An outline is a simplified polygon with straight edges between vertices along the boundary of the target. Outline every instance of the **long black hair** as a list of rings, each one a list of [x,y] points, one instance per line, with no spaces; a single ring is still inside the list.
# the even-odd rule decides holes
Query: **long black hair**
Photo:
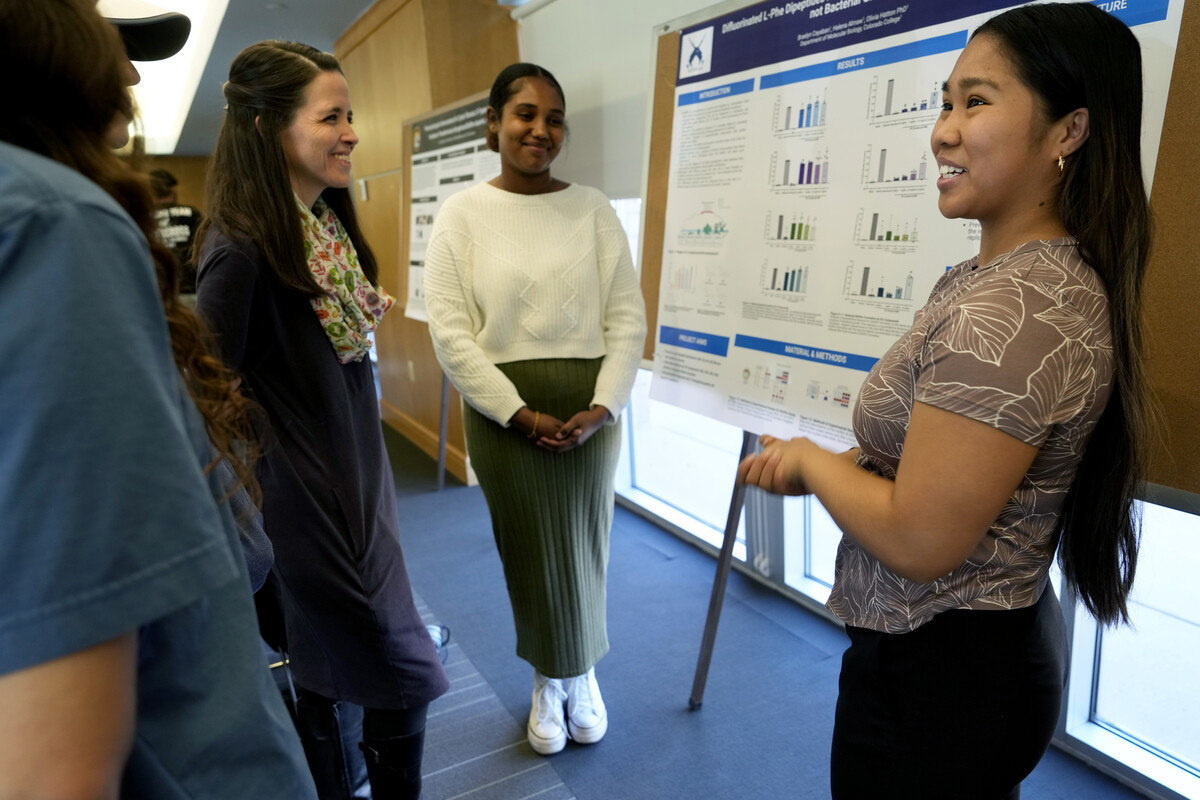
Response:
[[[1057,203],[1066,230],[1077,239],[1082,257],[1097,272],[1108,294],[1114,364],[1113,388],[1108,403],[1093,432],[1064,505],[1059,554],[1063,572],[1090,613],[1103,623],[1128,622],[1127,600],[1134,578],[1141,525],[1135,501],[1146,472],[1145,446],[1151,403],[1143,368],[1142,290],[1151,239],[1151,217],[1141,168],[1142,62],[1139,43],[1125,24],[1090,3],[1035,4],[1013,9],[988,20],[972,35],[993,37],[1012,62],[1019,76],[1041,101],[1047,119],[1058,119],[1081,107],[1089,110],[1090,133],[1084,144],[1066,160]]]
[[[197,234],[193,258],[197,262],[211,225],[231,237],[253,241],[282,284],[315,296],[324,294],[309,271],[304,253],[302,228],[289,177],[281,136],[303,103],[308,87],[322,72],[342,72],[336,57],[301,43],[266,40],[246,48],[234,59],[224,88],[227,110],[210,165],[206,190],[208,215]],[[351,239],[366,277],[377,286],[379,266],[359,226],[350,190],[330,187],[320,195],[337,216]]]

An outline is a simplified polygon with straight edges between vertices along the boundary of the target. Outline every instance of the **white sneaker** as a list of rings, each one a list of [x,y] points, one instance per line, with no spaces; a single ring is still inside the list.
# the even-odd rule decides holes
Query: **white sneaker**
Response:
[[[563,680],[567,698],[567,708],[568,730],[572,739],[582,744],[590,744],[600,741],[605,735],[607,728],[607,713],[595,676],[593,668],[583,675]]]
[[[548,678],[535,670],[531,709],[527,730],[527,738],[533,749],[541,755],[549,755],[561,751],[565,746],[567,735],[564,720],[564,708],[567,698],[561,680]]]

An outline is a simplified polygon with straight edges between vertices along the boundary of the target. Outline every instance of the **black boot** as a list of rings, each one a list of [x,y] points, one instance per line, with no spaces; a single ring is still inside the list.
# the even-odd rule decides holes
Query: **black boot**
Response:
[[[421,768],[425,730],[423,729],[409,735],[387,738],[377,738],[366,734],[360,746],[366,758],[367,772],[374,800],[418,800],[422,789]]]
[[[297,715],[297,727],[308,764],[321,800],[352,800],[363,779],[363,765],[357,754],[343,742],[348,732],[356,740],[362,725],[361,711],[308,691],[301,690],[298,694]]]

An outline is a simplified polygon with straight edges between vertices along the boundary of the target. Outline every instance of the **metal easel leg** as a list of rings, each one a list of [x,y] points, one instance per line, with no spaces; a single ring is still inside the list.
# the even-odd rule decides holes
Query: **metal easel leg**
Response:
[[[450,382],[447,376],[443,373],[441,392],[439,439],[437,470],[437,491],[441,491],[444,487],[445,483],[448,418],[449,392]]]
[[[735,483],[730,503],[721,551],[718,560],[703,637],[692,690],[689,700],[689,710],[698,710],[702,703],[718,625],[732,561],[732,553],[735,542],[746,490],[745,484]],[[758,435],[743,430],[743,439],[739,462],[752,453]]]

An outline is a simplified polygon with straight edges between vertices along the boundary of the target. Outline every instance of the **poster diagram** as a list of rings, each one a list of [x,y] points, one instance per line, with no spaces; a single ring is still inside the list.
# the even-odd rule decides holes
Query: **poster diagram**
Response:
[[[654,379],[651,396],[753,431],[785,437],[805,435],[832,449],[852,443],[851,414],[861,381],[882,354],[905,330],[944,270],[979,253],[980,229],[976,221],[944,219],[937,210],[938,170],[929,139],[941,111],[943,86],[972,30],[992,14],[1016,4],[1002,0],[968,0],[953,4],[871,0],[870,4],[842,4],[760,3],[681,31],[681,40],[703,39],[709,58],[705,72],[681,68],[676,86]],[[1115,12],[1142,38],[1147,101],[1143,125],[1146,174],[1151,176],[1166,104],[1157,99],[1169,85],[1182,10],[1181,0],[1125,0]]]
[[[690,217],[685,221],[678,234],[678,239],[681,246],[697,245],[707,247],[719,247],[724,241],[729,232],[727,224],[723,217],[709,209],[707,209]]]

